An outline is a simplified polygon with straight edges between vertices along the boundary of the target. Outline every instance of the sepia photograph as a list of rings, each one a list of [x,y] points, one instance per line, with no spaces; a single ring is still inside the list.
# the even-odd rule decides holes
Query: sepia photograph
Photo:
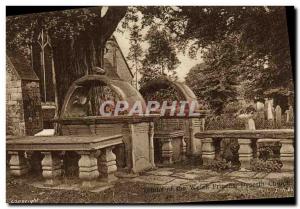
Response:
[[[6,72],[5,81],[6,131],[5,147],[6,153],[6,201],[9,205],[24,204],[177,204],[193,203],[200,204],[233,203],[295,204],[295,154],[295,120],[296,116],[295,95],[295,7],[289,6],[158,6],[6,6],[5,30],[6,48],[5,54]]]

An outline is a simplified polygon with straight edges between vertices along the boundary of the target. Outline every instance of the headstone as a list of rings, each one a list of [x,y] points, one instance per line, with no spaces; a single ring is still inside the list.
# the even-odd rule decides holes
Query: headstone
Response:
[[[286,117],[286,122],[289,122],[290,120],[290,111],[288,110],[285,111]]]
[[[254,122],[253,118],[249,118],[248,121],[248,129],[251,130],[256,130],[255,126],[255,122]]]
[[[273,120],[274,119],[273,115],[272,106],[272,102],[270,101],[268,101],[267,110],[267,120]]]
[[[259,111],[263,111],[265,107],[264,103],[260,102],[257,102],[256,105],[256,110]]]
[[[281,128],[282,113],[281,108],[278,104],[275,109],[275,116],[276,128]]]
[[[269,100],[265,99],[264,110],[264,114],[266,120],[268,116],[268,101]]]

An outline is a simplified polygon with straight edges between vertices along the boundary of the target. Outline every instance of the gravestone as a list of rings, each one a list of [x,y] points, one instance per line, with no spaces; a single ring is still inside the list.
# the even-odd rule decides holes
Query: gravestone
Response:
[[[282,123],[281,119],[282,120],[281,116],[282,118],[282,113],[281,108],[278,104],[275,109],[275,122],[276,128],[281,128]]]

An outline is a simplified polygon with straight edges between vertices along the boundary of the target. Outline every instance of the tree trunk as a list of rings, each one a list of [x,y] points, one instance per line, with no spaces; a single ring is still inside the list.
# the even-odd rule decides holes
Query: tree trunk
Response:
[[[75,40],[58,40],[54,41],[53,48],[53,52],[57,81],[58,103],[59,105],[58,110],[59,114],[64,100],[65,95],[68,89],[73,82],[84,75],[91,74],[95,66],[99,67],[103,66],[104,49],[106,42],[111,36],[120,21],[125,15],[127,7],[110,7],[105,16],[98,21],[92,28],[89,28],[83,33]]]

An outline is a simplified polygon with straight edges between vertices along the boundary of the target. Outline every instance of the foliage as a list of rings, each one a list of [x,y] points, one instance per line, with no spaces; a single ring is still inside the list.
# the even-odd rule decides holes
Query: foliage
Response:
[[[138,73],[141,72],[143,65],[142,67],[143,55],[143,51],[141,46],[142,36],[140,33],[140,29],[138,25],[136,24],[134,24],[130,32],[130,45],[129,52],[127,58],[133,70],[135,70],[135,75],[137,80]],[[137,81],[136,84],[137,86]]]
[[[235,116],[243,107],[243,105],[239,102],[230,102],[226,104],[225,105],[223,109],[224,114],[229,114],[233,116]]]
[[[209,169],[213,171],[220,172],[228,170],[235,170],[238,168],[235,166],[231,166],[233,165],[229,162],[224,161],[226,160],[213,160],[208,163],[209,164],[204,165],[204,169]]]
[[[101,67],[103,65],[104,47],[107,40],[116,28],[119,22],[125,15],[127,7],[109,7],[105,14],[102,10],[102,7],[89,7],[91,8],[78,9],[34,14],[8,17],[6,22],[7,48],[10,52],[18,51],[32,61],[32,65],[36,72],[40,72],[40,50],[38,42],[42,30],[50,38],[52,49],[54,63],[56,74],[59,109],[61,106],[67,90],[73,81],[84,75],[92,72],[95,66]],[[32,46],[32,54],[29,53]],[[34,58],[32,60],[28,57]]]
[[[163,101],[178,101],[180,100],[178,94],[178,93],[174,87],[169,86],[169,87],[162,89],[161,89],[158,91],[152,92],[151,94],[147,93],[144,96],[147,102],[148,101],[156,101],[160,102],[161,105]]]
[[[187,75],[186,80],[187,84],[191,87],[199,98],[203,99],[209,102],[211,108],[217,113],[221,113],[227,103],[236,101],[238,93],[237,90],[237,80],[239,75],[237,69],[231,66],[234,63],[238,63],[240,52],[236,48],[235,44],[232,40],[230,41],[225,41],[221,43],[212,45],[203,55],[203,59],[205,64],[200,64],[193,67]]]
[[[208,130],[216,130],[231,129],[244,130],[245,128],[245,121],[232,115],[233,114],[222,114],[218,116],[216,116],[212,115],[207,118],[206,121],[205,129]]]
[[[278,142],[270,142],[266,143],[262,142],[258,150],[259,154],[259,159],[266,161],[266,160],[275,159],[280,157],[280,152],[281,144]]]
[[[225,162],[231,162],[232,165],[239,166],[239,156],[238,152],[239,148],[239,144],[238,144],[237,140],[233,139],[223,139],[221,143],[222,143],[223,147],[223,152],[221,156],[221,157],[227,161]]]
[[[142,26],[147,27],[159,23],[165,27],[171,33],[177,48],[184,52],[188,49],[190,56],[194,57],[199,50],[212,56],[216,54],[216,47],[220,52],[212,59],[215,63],[208,62],[208,66],[211,67],[211,71],[205,71],[204,76],[208,73],[214,74],[217,78],[215,78],[211,75],[199,80],[204,81],[212,77],[212,81],[209,86],[212,92],[217,91],[212,87],[219,85],[216,89],[228,89],[231,94],[235,90],[231,88],[230,82],[235,80],[224,76],[224,74],[232,74],[233,77],[239,77],[239,82],[241,82],[246,90],[245,95],[248,98],[256,98],[273,97],[277,95],[288,95],[293,94],[292,73],[289,46],[287,28],[284,7],[191,7],[138,7],[135,9],[143,14]],[[233,93],[224,99],[222,93],[219,97],[216,93],[207,94],[207,98],[218,98],[213,103],[217,110],[222,109],[222,103],[226,103],[226,99],[234,97]],[[224,81],[229,83],[223,86],[218,84],[217,77]],[[233,56],[226,56],[227,49],[229,53],[235,52]],[[223,68],[215,68],[220,64]],[[225,57],[221,56],[225,53]],[[239,76],[235,76],[237,72]]]
[[[109,7],[105,15],[101,13],[102,7],[93,7],[89,8],[11,17],[7,18],[7,49],[21,51],[25,56],[30,57],[30,45],[37,45],[38,35],[42,29],[51,37],[56,74],[69,76],[58,76],[58,91],[60,100],[65,97],[65,86],[69,86],[74,80],[83,75],[91,72],[94,66],[102,66],[103,62],[104,45],[122,19],[122,27],[128,27],[130,21],[136,22],[141,18],[141,28],[149,28],[149,32],[145,38],[150,43],[149,52],[143,62],[143,76],[142,83],[168,71],[173,72],[178,62],[175,48],[183,52],[189,51],[190,57],[194,57],[200,49],[203,53],[203,59],[207,66],[203,70],[192,73],[190,77],[200,77],[199,80],[193,81],[189,79],[198,96],[208,100],[213,109],[217,112],[221,112],[226,102],[234,101],[237,94],[235,87],[237,82],[243,84],[246,89],[246,96],[250,98],[293,94],[293,89],[291,69],[291,64],[284,7],[226,7],[160,6],[156,7],[139,6],[135,7]],[[39,52],[33,52],[35,59],[38,60]],[[202,84],[197,90],[195,84]]]
[[[250,163],[250,168],[252,171],[261,172],[279,172],[281,170],[282,166],[282,162],[279,160],[269,160],[265,161],[260,159],[252,159]]]
[[[143,77],[140,82],[142,84],[147,81],[153,79],[157,78],[159,76],[166,76],[177,79],[175,70],[178,64],[180,63],[177,57],[174,45],[170,36],[166,30],[158,28],[157,26],[152,26],[146,35],[144,40],[149,43],[149,47],[143,61],[143,68],[142,75]]]

